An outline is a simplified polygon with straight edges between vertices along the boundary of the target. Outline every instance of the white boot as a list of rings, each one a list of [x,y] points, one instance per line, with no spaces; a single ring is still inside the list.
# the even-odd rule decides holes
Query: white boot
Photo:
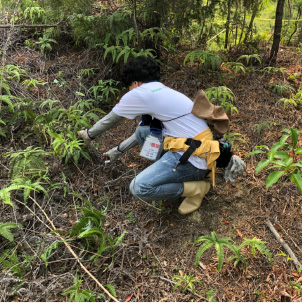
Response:
[[[184,182],[184,190],[182,196],[186,197],[181,204],[178,209],[179,213],[184,215],[193,212],[198,209],[201,205],[202,201],[204,197],[208,192],[210,188],[210,186],[209,182],[203,181],[193,181],[191,182]]]

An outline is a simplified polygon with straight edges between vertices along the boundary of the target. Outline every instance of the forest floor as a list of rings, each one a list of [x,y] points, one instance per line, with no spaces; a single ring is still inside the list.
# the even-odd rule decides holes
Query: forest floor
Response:
[[[235,76],[225,77],[225,85],[234,92],[239,113],[230,116],[231,124],[229,133],[239,133],[242,141],[235,141],[233,149],[247,163],[247,173],[233,183],[225,181],[223,169],[217,172],[216,187],[207,194],[200,209],[192,214],[184,216],[178,214],[177,209],[180,202],[148,204],[135,199],[130,195],[128,187],[131,179],[151,163],[139,156],[139,147],[126,153],[115,163],[106,166],[101,159],[101,154],[116,145],[135,131],[136,121],[126,120],[113,129],[106,132],[94,149],[90,146],[91,160],[81,159],[78,165],[72,164],[65,165],[53,157],[49,162],[52,183],[60,181],[64,172],[67,195],[60,189],[52,191],[49,198],[37,193],[34,198],[52,221],[57,229],[67,238],[67,232],[75,223],[79,215],[75,205],[84,205],[84,201],[70,194],[75,191],[91,202],[94,207],[101,209],[110,201],[105,217],[105,232],[115,238],[126,232],[122,241],[113,254],[104,255],[92,263],[87,261],[89,255],[80,240],[72,242],[72,247],[91,273],[104,285],[109,284],[114,286],[119,301],[302,301],[302,277],[265,223],[270,220],[301,262],[302,250],[301,196],[293,183],[286,180],[265,190],[265,173],[255,174],[255,168],[261,156],[246,157],[255,146],[264,144],[271,146],[279,140],[283,128],[302,128],[302,110],[276,103],[280,97],[268,87],[273,83],[287,83],[287,76],[296,73],[302,73],[302,56],[291,48],[280,49],[277,66],[285,68],[285,73],[261,73],[257,70]],[[62,242],[52,251],[47,266],[40,257],[46,248],[58,240],[57,236],[49,231],[49,222],[35,203],[29,199],[26,205],[22,203],[22,195],[13,197],[14,208],[8,205],[1,205],[0,222],[18,222],[24,227],[15,231],[15,241],[19,258],[24,265],[21,276],[1,266],[0,281],[0,301],[67,301],[62,291],[73,285],[74,278],[77,274],[83,280],[82,287],[98,294],[104,293],[82,269]],[[66,107],[70,106],[79,84],[76,75],[80,68],[99,67],[100,73],[92,77],[102,78],[101,71],[111,67],[101,65],[101,57],[94,52],[74,48],[58,47],[54,56],[44,56],[39,51],[14,45],[7,53],[6,64],[22,65],[32,77],[52,84],[51,91],[47,84],[42,89],[22,93],[35,98],[53,97],[60,100]],[[235,267],[232,261],[224,264],[221,271],[217,271],[217,256],[213,247],[203,254],[197,268],[194,262],[199,245],[194,245],[196,238],[214,232],[220,237],[231,237],[238,246],[246,238],[251,239],[255,237],[265,241],[274,258],[273,264],[258,252],[255,257],[246,249],[246,262]],[[217,76],[194,67],[182,67],[183,55],[176,54],[164,60],[162,82],[192,98],[198,90],[221,85]],[[27,133],[23,124],[13,130],[11,136],[0,139],[1,154],[11,151],[20,151],[31,145],[40,146],[35,135]],[[196,292],[182,291],[185,284],[172,291],[177,280],[174,275],[181,276],[190,275],[200,282],[193,282]],[[1,157],[1,187],[8,183],[9,158]],[[255,125],[267,121],[279,123],[263,128],[258,135]],[[0,238],[0,255],[11,245],[6,239]],[[62,87],[53,84],[62,70],[65,83]],[[290,84],[296,88],[302,84],[301,76]],[[108,112],[114,104],[99,105],[102,110]],[[226,248],[224,261],[232,253]],[[24,253],[32,258],[26,264]],[[239,55],[229,53],[235,60]],[[45,142],[44,150],[51,150]],[[109,300],[107,296],[98,300]]]

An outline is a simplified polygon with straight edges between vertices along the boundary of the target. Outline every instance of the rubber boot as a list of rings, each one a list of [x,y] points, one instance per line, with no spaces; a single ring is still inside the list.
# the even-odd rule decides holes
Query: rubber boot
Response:
[[[183,215],[191,213],[198,209],[201,205],[202,201],[204,197],[208,192],[210,188],[210,186],[209,182],[203,181],[193,181],[191,182],[184,182],[184,190],[182,196],[186,197],[181,204],[178,209],[178,212]]]

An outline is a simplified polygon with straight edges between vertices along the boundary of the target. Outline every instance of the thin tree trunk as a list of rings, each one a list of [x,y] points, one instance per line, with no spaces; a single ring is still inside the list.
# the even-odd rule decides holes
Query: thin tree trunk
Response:
[[[278,0],[276,11],[275,26],[274,31],[273,44],[271,50],[270,57],[270,61],[273,63],[277,62],[276,61],[280,43],[281,38],[282,22],[283,17],[284,7],[285,0]]]
[[[229,38],[230,23],[231,17],[231,0],[228,0],[227,5],[228,12],[227,15],[227,19],[225,27],[226,27],[225,42],[224,49],[227,49],[228,48]]]
[[[242,25],[241,30],[240,36],[238,44],[240,44],[242,40],[244,30],[246,17],[246,10],[244,10],[244,16]]]
[[[243,43],[246,44],[246,41],[247,43],[249,37],[252,32],[253,27],[255,18],[258,10],[258,6],[261,0],[259,1],[257,1],[254,6],[252,12],[251,20],[250,21],[247,32],[246,33]]]
[[[289,47],[292,38],[295,33],[297,32],[298,26],[298,21],[296,21],[294,25],[295,26],[294,30],[290,36],[288,40],[287,44]],[[300,18],[301,14],[301,6],[300,8],[299,6],[297,15],[296,19],[298,20]]]

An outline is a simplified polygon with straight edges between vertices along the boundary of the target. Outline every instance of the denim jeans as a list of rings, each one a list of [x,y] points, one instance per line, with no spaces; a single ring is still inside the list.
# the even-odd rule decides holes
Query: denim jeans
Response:
[[[168,151],[158,160],[140,173],[131,181],[130,188],[132,195],[141,199],[149,202],[163,200],[172,200],[181,197],[184,187],[182,182],[195,181],[203,180],[206,176],[209,170],[198,169],[188,162],[178,165],[176,171],[173,170],[181,155],[175,152],[170,152]],[[147,126],[137,127],[136,136],[137,134],[137,141],[141,144],[146,136],[150,134],[150,128],[148,132]]]

